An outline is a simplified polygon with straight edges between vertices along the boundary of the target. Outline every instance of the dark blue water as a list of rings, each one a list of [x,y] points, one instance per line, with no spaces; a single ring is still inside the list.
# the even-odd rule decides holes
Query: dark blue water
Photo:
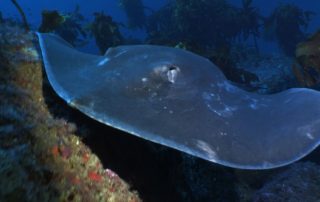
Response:
[[[106,14],[111,15],[116,22],[121,22],[125,23],[126,19],[126,15],[121,8],[118,0],[96,0],[89,3],[85,0],[71,0],[66,1],[62,0],[50,1],[44,1],[31,0],[27,1],[19,1],[20,6],[25,9],[25,12],[28,18],[29,23],[36,28],[41,24],[41,12],[44,10],[57,10],[66,13],[73,11],[78,4],[80,7],[81,14],[83,14],[88,21],[92,20],[94,12],[104,11]],[[12,17],[17,19],[21,19],[16,9],[9,0],[7,0],[1,3],[0,10],[3,14],[4,17]],[[148,1],[144,1],[144,5],[147,7],[155,10],[159,8],[170,0],[160,0],[150,1],[146,0]],[[122,31],[124,35],[137,37],[141,38],[145,37],[145,33],[141,30],[129,30],[123,29]]]
[[[64,13],[72,12],[78,4],[80,7],[80,11],[89,23],[93,18],[93,13],[103,11],[114,19],[114,21],[125,24],[127,19],[123,9],[119,6],[119,0],[97,0],[89,2],[85,0],[75,0],[65,1],[63,0],[47,1],[28,0],[30,1],[18,1],[21,6],[25,11],[29,22],[34,29],[38,28],[41,23],[41,12],[44,10],[57,10]],[[315,31],[319,28],[320,16],[319,17],[320,3],[317,1],[283,0],[282,1],[274,0],[267,1],[261,0],[253,0],[253,6],[259,9],[259,11],[262,15],[267,16],[279,5],[287,3],[293,4],[304,10],[311,11],[315,13],[308,27],[305,31],[311,33]],[[5,18],[6,17],[14,18],[20,20],[20,17],[16,9],[12,4],[10,0],[6,0],[1,2],[0,10]],[[174,2],[174,0],[144,0],[143,3],[146,8],[146,15],[150,15],[150,9],[155,11],[157,10],[169,2]],[[122,34],[126,37],[131,37],[140,39],[144,39],[147,35],[144,30],[138,30],[140,29],[133,30],[122,28],[120,27]],[[269,52],[280,52],[278,46],[273,42],[267,42],[259,38],[260,49]],[[89,43],[86,47],[81,49],[91,52],[97,52],[97,49],[93,43]],[[228,2],[239,7],[242,5],[242,0],[229,0]]]

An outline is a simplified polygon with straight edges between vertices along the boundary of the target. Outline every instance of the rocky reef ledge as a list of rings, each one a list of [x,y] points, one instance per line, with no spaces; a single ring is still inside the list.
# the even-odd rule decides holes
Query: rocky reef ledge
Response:
[[[2,24],[0,28],[0,180],[0,201],[128,201],[135,202],[141,200],[135,191],[131,191],[129,185],[120,178],[116,173],[103,167],[100,161],[84,143],[77,133],[76,125],[65,120],[57,118],[50,113],[43,94],[43,84],[47,82],[43,71],[41,58],[39,54],[37,37],[31,32],[26,32],[17,26]]]

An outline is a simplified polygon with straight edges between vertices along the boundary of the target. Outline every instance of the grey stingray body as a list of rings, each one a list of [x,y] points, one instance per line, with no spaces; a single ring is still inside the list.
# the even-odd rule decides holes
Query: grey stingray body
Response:
[[[121,46],[109,49],[104,56],[86,54],[76,50],[60,38],[50,34],[38,34],[46,72],[50,82],[57,94],[71,105],[94,119],[111,126],[148,140],[165,145],[216,163],[232,167],[248,169],[264,169],[282,166],[300,159],[318,146],[320,138],[320,92],[308,89],[292,89],[273,95],[259,95],[242,90],[229,83],[219,69],[208,60],[190,52],[173,48],[147,45]]]

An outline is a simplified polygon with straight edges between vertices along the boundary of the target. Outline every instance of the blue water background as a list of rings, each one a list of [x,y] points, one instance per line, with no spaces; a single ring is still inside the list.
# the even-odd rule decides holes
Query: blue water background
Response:
[[[117,0],[58,0],[17,0],[27,15],[28,21],[35,30],[41,24],[41,14],[42,10],[58,10],[64,12],[64,13],[71,12],[75,9],[76,5],[80,5],[80,14],[81,12],[89,23],[93,18],[93,13],[103,11],[107,14],[112,16],[115,21],[118,22],[126,23],[126,15],[119,5],[119,1]],[[253,5],[258,8],[262,15],[267,16],[272,12],[274,8],[280,4],[287,3],[292,3],[298,6],[304,10],[312,11],[316,14],[311,22],[307,31],[308,33],[312,33],[319,29],[320,21],[320,2],[317,0],[281,0],[283,1],[275,0],[253,0]],[[0,10],[5,18],[10,17],[20,20],[21,17],[18,13],[16,9],[12,4],[10,0],[3,0],[1,3]],[[264,52],[277,53],[281,52],[279,48],[275,42],[267,42],[261,39],[259,39],[259,48]],[[123,28],[119,29],[125,37],[131,37],[141,39],[143,40],[146,36],[144,30],[130,30]],[[167,3],[175,0],[144,0],[143,2],[146,7],[156,10]],[[81,49],[89,52],[98,53],[98,49],[93,42]],[[242,3],[242,0],[229,0],[230,3],[240,7]],[[148,11],[146,11],[147,15]]]

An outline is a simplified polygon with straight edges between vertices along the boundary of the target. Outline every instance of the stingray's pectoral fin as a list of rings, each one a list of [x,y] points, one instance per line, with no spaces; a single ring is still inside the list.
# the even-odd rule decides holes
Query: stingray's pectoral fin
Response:
[[[38,34],[46,72],[50,82],[56,92],[70,104],[92,118],[105,124],[119,129],[148,140],[168,146],[213,162],[232,167],[250,169],[264,169],[282,166],[298,160],[310,152],[320,144],[320,93],[309,89],[291,89],[278,94],[270,95],[258,95],[241,90],[227,81],[219,69],[206,59],[189,52],[178,49],[158,46],[143,45],[135,46],[123,46],[112,48],[103,56],[97,56],[83,53],[76,50],[59,37],[49,34]]]

